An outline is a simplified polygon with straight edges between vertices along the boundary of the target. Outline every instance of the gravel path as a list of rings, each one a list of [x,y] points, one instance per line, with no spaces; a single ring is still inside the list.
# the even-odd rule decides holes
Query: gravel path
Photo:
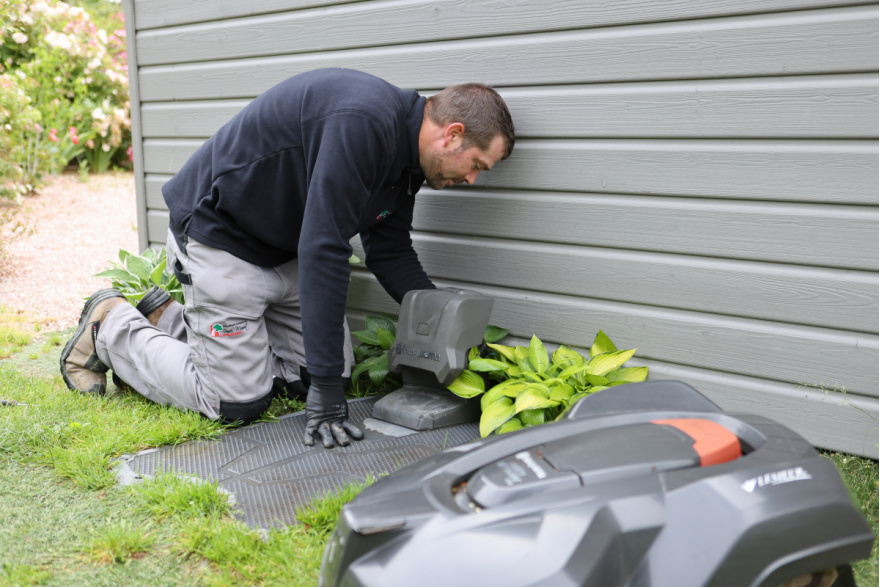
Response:
[[[81,182],[77,173],[53,177],[39,195],[27,197],[19,208],[0,202],[0,305],[25,315],[51,330],[59,330],[75,325],[78,320],[85,298],[98,289],[109,286],[109,280],[94,278],[94,274],[109,268],[109,261],[118,261],[118,249],[138,252],[136,205],[133,172],[118,172],[89,176],[88,182]]]

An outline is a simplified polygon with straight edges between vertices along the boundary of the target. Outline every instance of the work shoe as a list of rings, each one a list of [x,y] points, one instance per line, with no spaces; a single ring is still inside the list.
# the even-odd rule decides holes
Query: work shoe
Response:
[[[71,389],[84,393],[104,395],[106,388],[106,372],[109,368],[98,357],[95,352],[95,340],[100,326],[110,309],[121,303],[126,303],[126,299],[119,291],[112,289],[103,289],[93,294],[86,303],[82,312],[77,329],[62,351],[60,361],[60,370],[65,383]]]
[[[147,318],[151,325],[156,326],[161,316],[172,301],[170,294],[164,289],[158,286],[153,286],[144,296],[136,306],[136,309]]]
[[[112,381],[119,391],[123,391],[127,392],[130,391],[134,391],[134,388],[120,378],[118,376],[114,371],[112,374]]]

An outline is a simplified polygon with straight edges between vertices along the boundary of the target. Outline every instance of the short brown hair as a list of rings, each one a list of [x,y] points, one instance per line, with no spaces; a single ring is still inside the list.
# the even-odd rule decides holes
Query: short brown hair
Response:
[[[505,154],[501,159],[506,159],[512,152],[515,141],[515,133],[511,115],[504,101],[496,91],[487,85],[476,83],[467,83],[448,87],[427,99],[426,114],[433,123],[442,126],[455,122],[461,122],[465,128],[462,138],[466,146],[475,145],[484,151],[489,149],[494,138],[500,135],[505,143]]]

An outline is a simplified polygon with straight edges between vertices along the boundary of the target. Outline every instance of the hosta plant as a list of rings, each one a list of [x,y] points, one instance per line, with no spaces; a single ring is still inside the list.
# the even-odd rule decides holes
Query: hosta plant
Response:
[[[619,351],[605,333],[600,329],[587,357],[562,345],[550,355],[541,341],[534,335],[528,347],[487,344],[489,351],[482,356],[476,348],[470,350],[468,367],[449,387],[450,391],[464,398],[481,397],[480,433],[483,438],[492,433],[501,434],[559,419],[571,405],[590,393],[618,385],[646,380],[648,367],[623,368],[624,363],[632,357],[636,349]]]
[[[391,347],[396,337],[398,317],[383,312],[380,316],[365,316],[365,329],[351,333],[362,343],[354,349],[356,365],[352,373],[352,379],[356,380],[363,373],[367,373],[371,382],[375,384],[381,384],[390,378],[390,383],[401,383],[394,373],[389,373],[389,368],[387,352]],[[496,326],[489,325],[486,329],[484,335],[484,343],[494,343],[505,337],[510,331]]]
[[[181,285],[173,273],[165,267],[167,263],[165,247],[158,250],[148,248],[140,255],[136,255],[123,250],[119,251],[120,263],[110,262],[112,268],[95,275],[95,277],[105,277],[111,280],[112,287],[120,291],[131,302],[135,304],[154,286],[162,287],[178,302],[183,303],[183,294]]]

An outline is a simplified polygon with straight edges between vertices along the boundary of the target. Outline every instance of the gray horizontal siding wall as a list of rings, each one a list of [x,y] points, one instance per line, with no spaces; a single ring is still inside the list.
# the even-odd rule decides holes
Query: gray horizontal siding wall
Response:
[[[496,87],[509,103],[519,132],[516,152],[470,188],[419,192],[412,238],[425,268],[437,283],[477,289],[497,299],[491,322],[513,329],[513,341],[537,335],[547,342],[587,348],[600,327],[621,347],[639,349],[632,364],[649,365],[652,377],[687,380],[726,409],[762,413],[793,427],[818,446],[877,457],[878,367],[878,5],[829,0],[522,0],[513,4],[480,0],[382,0],[363,2],[272,0],[250,3],[209,0],[127,0],[141,245],[163,243],[168,220],[160,189],[205,139],[262,91],[295,73],[327,66],[360,69],[428,94],[454,83],[480,80]],[[397,309],[367,270],[354,268],[349,297],[350,318],[357,324],[365,313]]]

